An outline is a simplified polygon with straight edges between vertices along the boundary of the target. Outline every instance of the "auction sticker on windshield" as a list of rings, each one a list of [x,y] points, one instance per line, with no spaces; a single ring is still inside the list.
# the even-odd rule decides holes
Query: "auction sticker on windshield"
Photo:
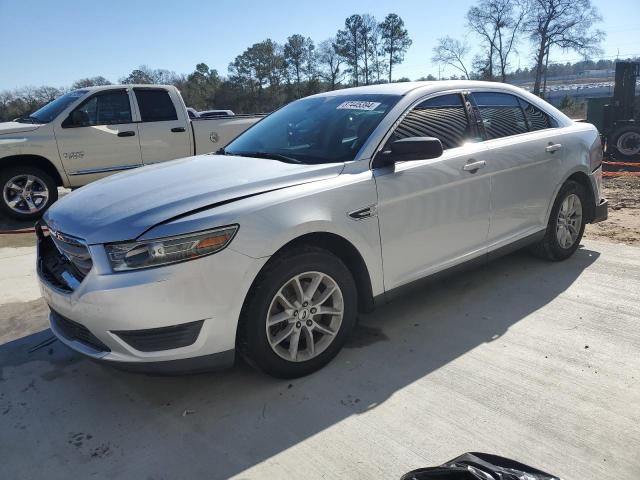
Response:
[[[360,101],[346,101],[337,106],[336,109],[364,110],[373,110],[378,107],[381,103],[380,102]]]

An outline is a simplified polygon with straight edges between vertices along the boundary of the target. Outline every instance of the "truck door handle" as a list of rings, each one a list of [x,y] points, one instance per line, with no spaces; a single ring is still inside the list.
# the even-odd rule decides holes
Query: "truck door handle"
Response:
[[[121,132],[118,132],[117,136],[120,137],[128,137],[135,136],[135,132],[133,131],[125,131]]]
[[[562,147],[562,145],[560,144],[555,144],[549,143],[549,144],[546,148],[545,146],[545,151],[549,153],[553,153],[556,151],[560,150]]]
[[[187,130],[183,127],[175,127],[171,129],[171,132],[177,133],[181,132],[185,132]]]
[[[476,173],[477,170],[486,166],[486,161],[470,161],[470,162],[464,165],[463,168],[464,171],[468,171],[471,173]]]

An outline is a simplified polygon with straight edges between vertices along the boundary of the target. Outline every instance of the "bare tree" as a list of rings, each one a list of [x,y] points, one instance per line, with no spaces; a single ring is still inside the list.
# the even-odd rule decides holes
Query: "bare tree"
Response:
[[[447,36],[442,38],[438,39],[438,44],[433,49],[433,54],[432,61],[435,63],[439,63],[453,67],[463,73],[465,79],[469,79],[469,72],[465,62],[465,58],[469,53],[470,49],[466,42],[462,42]]]
[[[329,85],[329,89],[334,90],[339,82],[344,78],[345,72],[340,69],[344,62],[344,58],[338,53],[334,38],[325,40],[319,44],[317,57],[320,67],[321,76]]]
[[[95,77],[90,77],[81,79],[76,81],[72,84],[71,89],[72,90],[94,86],[98,86],[109,85],[112,83],[103,76],[97,76]]]
[[[393,66],[400,63],[404,60],[404,55],[413,42],[409,37],[407,29],[404,28],[404,21],[396,14],[391,13],[386,16],[384,20],[380,25],[382,41],[383,41],[383,50],[388,56],[389,82],[392,82],[392,76]]]
[[[552,48],[557,47],[565,51],[573,50],[583,55],[596,54],[600,51],[599,45],[605,36],[604,32],[593,28],[594,24],[603,20],[596,8],[591,4],[591,0],[529,0],[528,10],[523,23],[523,29],[529,36],[531,41],[535,46],[535,71],[534,94],[539,95],[543,72],[548,62],[550,52]]]
[[[486,49],[486,64],[483,69],[484,77],[490,80],[494,80],[495,61],[496,61],[502,83],[506,80],[506,72],[508,65],[508,58],[514,47],[526,11],[521,2],[512,0],[480,0],[478,5],[470,8],[467,14],[467,26],[482,39]],[[479,64],[476,59],[473,64]]]

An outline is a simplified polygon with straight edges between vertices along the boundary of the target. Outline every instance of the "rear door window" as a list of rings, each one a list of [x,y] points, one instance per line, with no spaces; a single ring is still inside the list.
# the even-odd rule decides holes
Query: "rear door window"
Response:
[[[140,112],[142,122],[174,121],[178,119],[176,110],[168,92],[162,89],[143,89],[136,88],[134,90]]]
[[[414,107],[403,119],[390,138],[390,142],[409,137],[434,137],[440,140],[444,149],[459,147],[473,138],[472,129],[461,94],[448,94],[428,99]]]
[[[489,92],[473,92],[471,97],[479,111],[486,134],[488,140],[510,136],[529,132],[525,115],[517,97],[508,94]]]
[[[521,105],[525,113],[528,123],[530,131],[534,131],[552,128],[557,128],[558,124],[554,119],[537,107],[529,103],[522,99],[519,99]]]

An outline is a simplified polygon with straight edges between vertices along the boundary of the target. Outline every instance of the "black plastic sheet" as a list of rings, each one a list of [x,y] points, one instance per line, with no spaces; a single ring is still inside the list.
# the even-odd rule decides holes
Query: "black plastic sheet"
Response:
[[[472,452],[461,455],[439,466],[417,469],[407,473],[401,477],[401,480],[560,480],[558,477],[510,459],[491,454]]]

